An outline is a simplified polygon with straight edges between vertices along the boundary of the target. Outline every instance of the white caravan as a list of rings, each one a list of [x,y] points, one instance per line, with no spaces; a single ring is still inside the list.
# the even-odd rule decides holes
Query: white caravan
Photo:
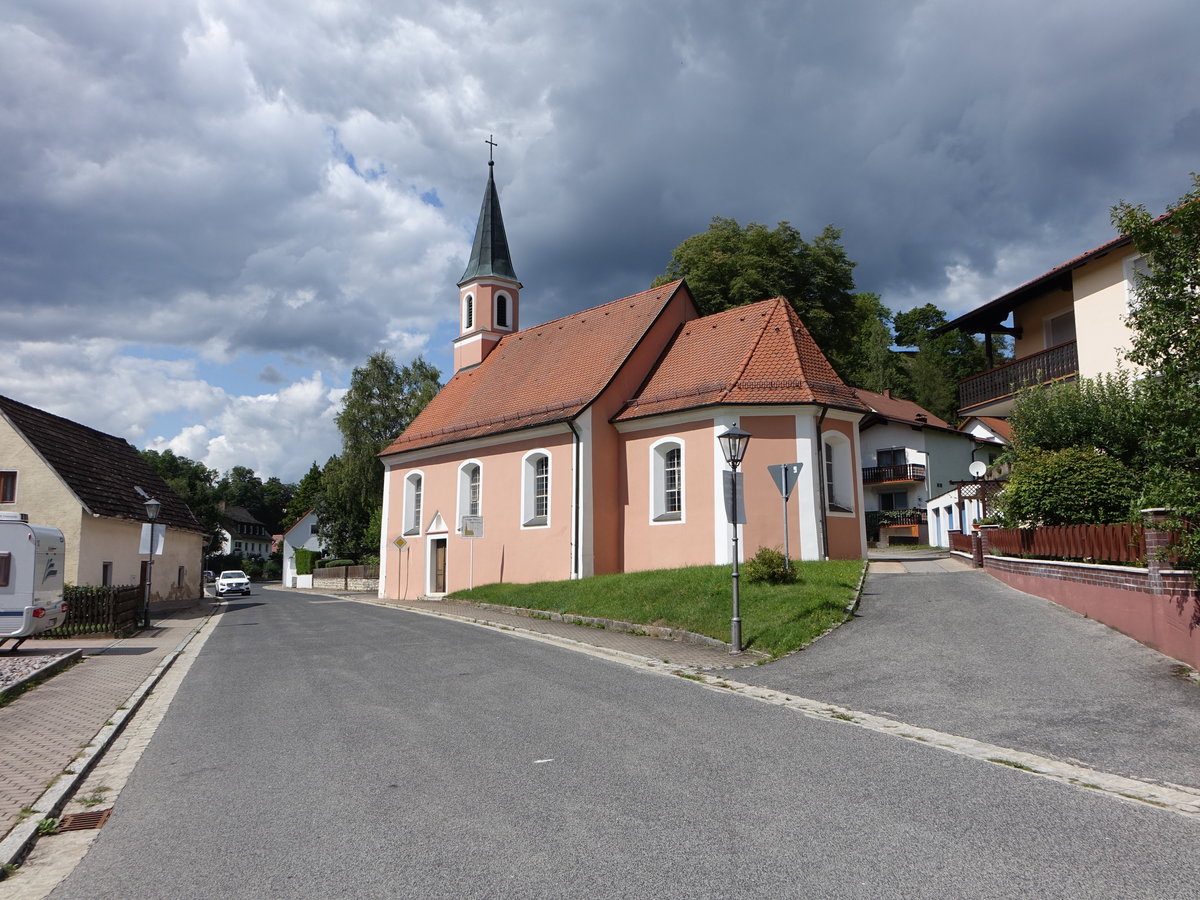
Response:
[[[63,624],[67,615],[67,604],[63,601],[65,541],[63,534],[56,528],[29,524],[27,515],[22,513],[0,513],[0,645],[13,638],[17,642],[9,649],[15,651],[28,637]]]

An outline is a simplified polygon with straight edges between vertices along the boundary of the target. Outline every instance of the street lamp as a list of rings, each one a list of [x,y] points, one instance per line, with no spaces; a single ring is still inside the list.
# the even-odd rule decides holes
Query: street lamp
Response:
[[[150,628],[150,611],[152,572],[154,549],[154,523],[158,516],[162,504],[154,498],[148,498],[144,504],[147,518],[150,524],[148,546],[148,556],[146,574],[146,582],[143,615],[143,628]]]
[[[731,634],[732,652],[740,654],[742,647],[739,584],[739,551],[738,528],[737,471],[743,460],[751,434],[735,426],[727,429],[717,437],[726,461],[732,470],[731,513],[730,517],[733,525],[732,606]]]

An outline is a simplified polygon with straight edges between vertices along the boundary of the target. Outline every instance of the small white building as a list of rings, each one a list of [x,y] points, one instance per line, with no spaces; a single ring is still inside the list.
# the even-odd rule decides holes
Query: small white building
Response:
[[[860,424],[863,463],[862,478],[868,540],[874,542],[926,542],[939,545],[933,534],[945,522],[933,520],[933,498],[957,493],[953,482],[968,480],[972,461],[990,462],[1004,447],[993,431],[961,431],[912,401],[893,397],[889,391],[878,393],[855,388],[855,394],[872,411]]]
[[[313,510],[309,511],[284,533],[282,541],[283,569],[283,586],[288,587],[312,587],[312,575],[298,575],[296,571],[295,550],[302,549],[314,551],[319,554],[324,551],[318,532],[317,516]]]

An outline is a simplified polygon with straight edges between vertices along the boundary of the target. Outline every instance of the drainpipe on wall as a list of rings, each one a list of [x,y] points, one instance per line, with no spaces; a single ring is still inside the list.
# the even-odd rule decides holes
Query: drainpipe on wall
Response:
[[[571,551],[571,579],[581,579],[580,551],[582,514],[580,507],[582,474],[581,469],[582,438],[573,421],[567,419],[567,424],[573,435],[573,443],[574,461],[572,530]]]
[[[828,504],[826,494],[826,474],[824,456],[824,445],[822,429],[823,422],[829,409],[823,405],[816,425],[817,439],[817,470],[820,501],[822,550],[821,554],[824,559],[829,559],[828,546]]]

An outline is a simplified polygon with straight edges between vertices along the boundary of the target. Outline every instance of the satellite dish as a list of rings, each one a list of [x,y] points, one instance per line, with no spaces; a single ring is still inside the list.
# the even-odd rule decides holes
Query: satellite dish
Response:
[[[973,461],[969,467],[969,473],[976,478],[982,477],[987,472],[987,465],[981,461]]]

